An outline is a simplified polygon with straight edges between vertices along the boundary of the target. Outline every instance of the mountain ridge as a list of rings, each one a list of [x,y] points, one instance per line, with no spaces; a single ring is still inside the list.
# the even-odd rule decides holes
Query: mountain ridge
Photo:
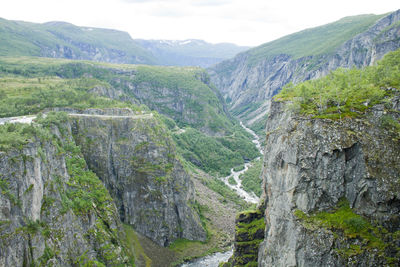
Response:
[[[254,52],[257,48],[239,54],[234,58],[220,63],[208,69],[212,81],[221,92],[228,104],[231,112],[247,124],[258,129],[260,134],[266,119],[265,116],[268,112],[271,98],[286,84],[291,81],[295,83],[324,76],[331,70],[341,67],[349,68],[353,66],[358,67],[369,65],[379,59],[388,52],[394,50],[400,46],[396,41],[399,36],[399,30],[400,10],[383,17],[375,16],[376,23],[372,23],[367,30],[354,36],[343,43],[332,53],[300,57],[296,58],[288,54],[278,53],[271,57],[259,57],[257,62],[252,61],[252,56],[250,51]],[[296,42],[289,43],[284,48],[295,46]],[[327,41],[336,35],[324,37]],[[325,27],[321,26],[313,29],[320,29]],[[306,40],[305,35],[302,41]],[[365,19],[361,17],[361,22]]]
[[[17,21],[0,18],[0,56],[40,56],[45,57],[100,61],[112,63],[141,64],[177,66],[195,66],[208,67],[249,48],[228,43],[212,44],[202,40],[194,39],[182,40],[153,40],[133,39],[128,32],[112,29],[83,26],[77,26],[71,23],[62,21],[53,21],[42,23],[35,23],[24,21]]]

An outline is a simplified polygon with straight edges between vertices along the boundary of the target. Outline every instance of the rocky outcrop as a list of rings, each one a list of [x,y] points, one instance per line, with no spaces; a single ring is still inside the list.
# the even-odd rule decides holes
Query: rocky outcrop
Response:
[[[0,266],[70,266],[100,264],[100,262],[108,266],[128,263],[127,251],[123,242],[124,236],[117,210],[107,191],[98,178],[86,168],[83,158],[71,137],[71,130],[68,123],[58,121],[54,123],[49,120],[44,122],[47,126],[29,126],[25,127],[25,133],[32,133],[29,141],[24,145],[0,152]],[[8,127],[9,132],[16,131],[14,126],[1,126]]]
[[[133,260],[133,249],[126,238],[121,221],[132,225],[139,232],[149,237],[161,245],[166,246],[176,239],[205,240],[206,234],[195,211],[190,207],[194,191],[191,179],[177,158],[174,145],[164,125],[152,114],[137,114],[129,109],[93,109],[82,111],[71,109],[63,109],[71,113],[48,113],[46,118],[39,118],[37,123],[33,125],[13,124],[3,125],[15,140],[1,138],[0,146],[0,266],[6,266],[76,266],[104,264],[108,266],[126,265]]]
[[[284,103],[273,103],[267,124],[267,135],[263,176],[265,187],[265,239],[259,248],[258,266],[378,266],[399,264],[400,197],[399,164],[400,158],[399,133],[399,97],[395,97],[392,102],[374,107],[363,117],[358,119],[344,119],[337,121],[299,117],[285,110]]]
[[[101,111],[104,117],[92,116],[84,116],[72,117],[75,140],[81,148],[90,169],[94,171],[103,181],[117,205],[122,222],[133,225],[136,231],[150,238],[162,246],[166,246],[179,237],[191,240],[205,240],[206,235],[198,216],[190,207],[194,194],[193,184],[189,176],[177,158],[174,144],[166,129],[153,114],[136,115],[128,109],[118,109],[118,117],[112,116],[116,114],[115,109]]]
[[[400,45],[398,41],[400,34],[400,10],[379,20],[365,32],[357,35],[345,42],[332,53],[296,58],[286,54],[279,54],[263,59],[259,59],[256,63],[252,63],[252,54],[248,52],[242,53],[230,60],[225,61],[208,70],[212,81],[231,105],[230,109],[242,120],[250,125],[262,119],[269,110],[271,98],[280,91],[283,86],[289,82],[297,83],[306,80],[318,78],[337,68],[342,67],[346,68],[367,66],[373,64],[388,52],[398,49]]]
[[[264,236],[265,226],[263,212],[260,208],[259,210],[242,212],[237,215],[235,223],[236,227],[234,245],[234,251],[233,256],[230,260],[234,266],[253,266],[257,264],[258,256],[258,251],[260,243],[263,241]]]

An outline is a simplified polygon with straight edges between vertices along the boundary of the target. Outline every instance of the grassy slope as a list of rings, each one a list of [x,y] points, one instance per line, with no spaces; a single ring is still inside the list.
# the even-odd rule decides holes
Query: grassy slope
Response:
[[[171,131],[178,127],[204,128],[221,133],[220,137],[209,136],[203,132],[193,130],[184,135],[189,138],[197,137],[189,142],[179,142],[183,156],[193,154],[197,157],[184,157],[188,160],[207,171],[226,173],[232,167],[243,162],[243,158],[251,159],[257,157],[258,153],[245,131],[227,117],[218,98],[210,87],[203,80],[207,78],[202,70],[198,68],[188,68],[108,64],[82,61],[74,61],[62,59],[56,59],[21,57],[23,58],[0,58],[0,117],[34,114],[46,108],[65,106],[79,108],[119,106],[117,107],[130,107],[136,110],[141,108],[129,103],[92,95],[89,90],[95,87],[118,88],[134,98],[129,89],[122,81],[138,86],[142,86],[140,90],[145,90],[150,97],[138,100],[165,115],[174,119],[168,121]],[[167,103],[156,103],[150,100],[160,98],[159,90],[166,88],[173,93],[172,103],[180,101],[185,105],[186,116],[169,108]],[[212,144],[212,146],[201,147],[202,144]],[[211,159],[213,164],[211,168],[208,163]],[[188,136],[192,132],[197,134]],[[216,157],[209,157],[212,153]],[[197,145],[193,146],[194,141]]]
[[[147,51],[141,47],[125,32],[113,30],[95,28],[79,27],[68,23],[60,22],[53,22],[41,24],[17,21],[11,21],[0,18],[0,56],[43,56],[42,51],[43,48],[57,50],[57,45],[69,47],[77,55],[81,55],[82,51],[78,46],[83,44],[90,45],[103,49],[113,49],[123,51],[126,57],[131,59],[133,64],[135,62],[133,58],[137,56],[143,59],[143,63],[155,63],[155,59]]]
[[[23,58],[0,58],[0,104],[1,116],[12,116],[36,113],[46,108],[58,106],[67,106],[79,108],[101,107],[130,107],[138,110],[142,108],[127,102],[123,102],[93,95],[89,93],[89,89],[98,86],[111,87],[110,80],[115,77],[111,69],[139,70],[138,66],[116,65],[60,59],[32,58],[25,57]],[[225,227],[226,220],[216,220],[220,217],[215,214],[227,213],[225,204],[230,203],[229,214],[234,214],[245,205],[227,188],[212,177],[201,174],[198,183],[207,194],[213,195],[214,201],[219,203],[218,208],[205,206],[210,200],[209,196],[202,197],[201,205],[194,208],[202,211],[205,215],[205,222],[210,232],[210,239],[207,243],[180,241],[170,248],[173,252],[162,252],[172,257],[171,261],[180,261],[187,257],[194,257],[227,247],[229,233],[221,232]],[[249,142],[244,134],[231,128],[233,134],[224,141],[224,137],[214,137],[208,136],[196,130],[192,129],[187,132],[194,131],[200,134],[200,139],[206,139],[218,146],[217,153],[224,151],[230,154],[235,153],[228,148],[246,150]],[[1,127],[0,148],[6,150],[12,147],[19,147],[27,142],[30,125],[18,125],[15,129],[12,125]],[[173,120],[162,115],[156,116],[172,129],[177,129],[176,124]],[[152,254],[155,250],[142,252],[136,248],[138,253],[137,257],[141,257],[146,264],[150,261],[146,256]],[[199,153],[203,156],[208,155],[213,148],[206,145],[205,150],[193,151],[191,153]],[[129,243],[139,243],[127,229]],[[223,160],[216,168],[222,168],[227,163]],[[232,139],[235,134],[241,141],[237,143]],[[160,83],[166,85],[170,82],[160,79]],[[190,145],[183,149],[191,149]],[[157,259],[151,258],[154,263]],[[226,215],[230,218],[235,216]],[[190,69],[185,69],[190,73]]]
[[[250,56],[249,60],[253,63],[257,62],[263,59],[272,57],[281,54],[287,54],[296,59],[297,58],[314,55],[328,54],[332,52],[342,44],[356,35],[366,30],[384,15],[361,15],[357,16],[346,17],[332,23],[317,27],[308,29],[289,35],[268,43],[262,45],[248,51]]]
[[[387,88],[400,88],[400,49],[387,54],[376,66],[372,66],[361,69],[350,69],[352,70],[338,69],[321,79],[307,81],[297,85],[289,84],[283,88],[281,92],[275,96],[275,100],[288,100],[292,102],[291,107],[295,111],[305,115],[309,115],[320,118],[325,118],[338,119],[346,117],[355,117],[361,115],[365,110],[374,105],[380,103],[385,103],[386,99],[399,90]]]

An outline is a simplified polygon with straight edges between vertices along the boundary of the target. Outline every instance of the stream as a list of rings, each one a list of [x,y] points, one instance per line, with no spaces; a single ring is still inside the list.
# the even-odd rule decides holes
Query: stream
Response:
[[[239,178],[241,174],[245,173],[252,164],[249,162],[244,164],[244,169],[243,169],[239,171],[234,171],[233,167],[231,170],[231,174],[229,176],[222,178],[222,180],[227,186],[236,191],[238,195],[244,199],[246,201],[252,203],[258,203],[259,199],[253,192],[249,193],[243,190],[241,186],[242,182],[243,181]],[[259,141],[259,137],[252,130],[248,128],[241,122],[240,123],[240,124],[247,132],[251,134],[254,138],[252,141],[256,146],[260,153],[263,155],[263,153],[261,145]],[[232,178],[231,177],[235,180],[236,184],[234,185],[229,183],[229,178]]]
[[[244,169],[235,172],[232,167],[230,176],[221,178],[227,186],[231,188],[236,191],[238,195],[248,202],[253,203],[258,203],[259,199],[253,192],[249,193],[245,191],[240,187],[242,182],[239,178],[240,175],[246,172],[252,163],[248,162],[244,164]],[[183,264],[179,267],[217,267],[220,262],[226,262],[233,255],[233,250],[229,250],[231,251],[213,253],[213,254],[193,260]],[[19,117],[0,118],[0,125],[6,123],[31,123],[37,116],[23,116]],[[263,156],[263,152],[258,137],[252,130],[248,128],[240,121],[240,125],[249,133],[255,138],[252,141],[256,146]],[[238,183],[235,185],[231,185],[228,181],[231,176]],[[84,115],[82,114],[76,114],[79,115]]]
[[[235,172],[232,167],[230,176],[228,176],[220,179],[230,188],[236,191],[238,195],[248,202],[253,203],[258,203],[259,199],[253,192],[249,193],[245,191],[240,187],[242,182],[239,178],[240,175],[247,171],[252,164],[248,162],[244,164],[244,169]],[[225,262],[233,255],[233,250],[222,253],[218,252],[204,257],[199,258],[183,264],[179,267],[218,267],[220,262]],[[262,148],[258,137],[252,130],[248,128],[240,121],[240,125],[249,133],[255,138],[252,141],[263,156]],[[228,181],[230,177],[233,177],[237,184],[232,186]]]

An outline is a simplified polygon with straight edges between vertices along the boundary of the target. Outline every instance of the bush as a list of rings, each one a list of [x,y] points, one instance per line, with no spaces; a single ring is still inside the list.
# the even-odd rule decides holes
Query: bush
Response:
[[[393,92],[385,90],[386,88],[393,87],[398,87],[400,84],[400,50],[389,53],[379,62],[377,66],[367,67],[361,70],[355,69],[346,70],[344,69],[337,69],[326,76],[316,80],[311,80],[295,85],[291,83],[287,84],[278,95],[275,96],[275,100],[279,101],[286,100],[291,101],[293,106],[299,107],[299,112],[304,115],[311,115],[315,117],[322,118],[340,119],[346,117],[355,117],[365,112],[365,110],[374,105],[382,102],[386,96],[390,96]]]

